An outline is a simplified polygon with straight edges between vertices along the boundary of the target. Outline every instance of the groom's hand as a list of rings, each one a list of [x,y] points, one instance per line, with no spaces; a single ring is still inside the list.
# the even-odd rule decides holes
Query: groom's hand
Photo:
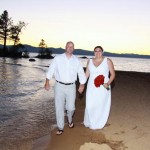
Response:
[[[47,81],[44,86],[45,90],[48,90],[46,91],[50,90],[50,85]]]
[[[80,84],[78,91],[80,94],[84,91],[84,84]]]
[[[47,89],[47,92],[50,88],[49,78],[48,80],[46,77],[46,79],[44,87],[46,91]]]

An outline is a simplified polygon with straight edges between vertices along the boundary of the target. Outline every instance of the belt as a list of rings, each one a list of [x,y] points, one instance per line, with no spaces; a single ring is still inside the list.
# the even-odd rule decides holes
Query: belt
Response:
[[[70,85],[75,83],[64,83],[56,80],[56,82],[61,83],[59,84]]]

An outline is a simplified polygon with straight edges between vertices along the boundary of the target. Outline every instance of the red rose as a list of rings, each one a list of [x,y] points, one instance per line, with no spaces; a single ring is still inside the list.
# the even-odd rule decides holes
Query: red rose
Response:
[[[94,83],[96,87],[101,87],[99,86],[104,84],[104,78],[106,78],[102,75],[99,75],[95,78]]]

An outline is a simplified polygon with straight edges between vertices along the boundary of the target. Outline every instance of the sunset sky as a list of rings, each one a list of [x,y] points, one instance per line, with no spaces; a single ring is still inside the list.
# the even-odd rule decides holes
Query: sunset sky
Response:
[[[33,46],[38,46],[42,38],[49,47],[53,47],[57,48],[60,47],[64,48],[66,42],[72,40],[75,44],[75,48],[78,48],[88,50],[93,50],[94,46],[101,45],[106,52],[121,53],[126,53],[145,54],[150,55],[150,0],[52,0],[0,0],[0,16],[4,10],[8,11],[10,17],[13,19],[14,23],[21,21],[28,23],[26,29],[22,30],[21,39],[21,44],[29,44]]]

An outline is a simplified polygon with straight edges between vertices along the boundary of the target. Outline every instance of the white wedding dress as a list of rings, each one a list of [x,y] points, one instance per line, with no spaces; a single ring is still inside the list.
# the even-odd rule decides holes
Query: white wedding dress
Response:
[[[83,125],[84,123],[85,127],[89,127],[91,129],[102,129],[105,125],[108,119],[110,110],[111,102],[111,88],[108,90],[101,85],[100,87],[95,87],[94,83],[94,79],[99,75],[103,75],[105,77],[104,82],[106,84],[109,79],[109,70],[107,62],[107,58],[106,57],[102,60],[104,61],[97,67],[93,64],[93,60],[91,58],[90,60],[88,68],[89,67],[90,74],[87,86],[86,97],[86,105]]]

